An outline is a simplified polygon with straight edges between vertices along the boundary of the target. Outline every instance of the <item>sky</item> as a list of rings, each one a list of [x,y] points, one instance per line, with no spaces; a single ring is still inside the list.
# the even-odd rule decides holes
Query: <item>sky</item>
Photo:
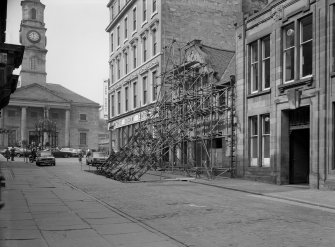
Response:
[[[108,0],[40,0],[45,6],[44,18],[47,40],[46,70],[47,74],[47,82],[61,85],[81,95],[102,105],[103,99],[103,81],[108,79],[109,71],[108,72],[109,43],[108,34],[105,29],[109,23],[109,14],[107,6]],[[6,43],[19,44],[19,34],[20,24],[22,17],[21,0],[8,0]]]

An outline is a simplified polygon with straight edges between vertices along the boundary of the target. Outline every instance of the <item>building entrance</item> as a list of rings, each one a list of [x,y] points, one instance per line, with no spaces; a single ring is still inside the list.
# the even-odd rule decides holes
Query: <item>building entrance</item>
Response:
[[[294,184],[309,183],[309,150],[310,146],[309,143],[310,139],[309,134],[309,129],[297,129],[291,131],[290,138],[290,179],[289,183]]]
[[[303,107],[290,112],[289,118],[290,124],[290,133],[289,140],[290,144],[289,157],[290,155],[289,164],[289,184],[296,184],[309,183],[310,161],[310,140],[309,117],[309,107]]]

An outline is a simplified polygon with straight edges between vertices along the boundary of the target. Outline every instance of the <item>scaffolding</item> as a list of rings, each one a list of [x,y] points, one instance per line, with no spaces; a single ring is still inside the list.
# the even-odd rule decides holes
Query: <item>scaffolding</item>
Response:
[[[217,77],[216,73],[207,62],[191,61],[188,57],[188,52],[192,47],[191,43],[177,49],[178,53],[176,60],[175,53],[175,41],[170,46],[165,48],[165,69],[160,76],[161,82],[159,86],[160,90],[155,103],[141,114],[141,119],[137,128],[131,133],[121,133],[129,140],[117,153],[113,153],[104,164],[97,167],[97,172],[115,180],[124,181],[137,181],[149,171],[172,172],[182,172],[188,176],[205,176],[210,179],[223,174],[235,175],[236,165],[236,129],[235,106],[235,77],[231,76],[229,81],[221,82]]]

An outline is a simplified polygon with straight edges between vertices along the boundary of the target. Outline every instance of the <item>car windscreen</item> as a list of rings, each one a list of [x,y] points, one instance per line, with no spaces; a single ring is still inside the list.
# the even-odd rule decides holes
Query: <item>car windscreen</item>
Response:
[[[103,153],[95,153],[94,151],[93,156],[95,158],[104,158],[105,156],[105,154]]]
[[[46,156],[51,156],[51,151],[43,151],[39,153],[41,154],[40,155],[41,157]]]

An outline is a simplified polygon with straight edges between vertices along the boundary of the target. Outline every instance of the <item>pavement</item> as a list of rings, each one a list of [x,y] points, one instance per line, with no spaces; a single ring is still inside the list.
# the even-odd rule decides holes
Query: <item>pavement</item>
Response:
[[[37,247],[41,246],[56,247],[64,246],[69,247],[103,246],[152,247],[170,247],[185,246],[158,231],[145,225],[128,215],[121,212],[105,203],[74,187],[48,172],[48,169],[42,169],[30,163],[16,162],[8,162],[8,164],[0,154],[1,173],[6,177],[6,187],[2,189],[2,199],[5,203],[5,207],[0,212],[0,247],[20,246],[25,247]],[[224,178],[212,180],[200,179],[191,179],[171,174],[161,179],[178,180],[201,184],[239,192],[252,194],[256,196],[272,198],[289,201],[300,204],[305,204],[322,209],[335,210],[335,191],[312,190],[305,186],[288,186],[269,184],[246,180]],[[157,174],[147,175],[157,178]],[[153,178],[150,182],[156,181]]]

